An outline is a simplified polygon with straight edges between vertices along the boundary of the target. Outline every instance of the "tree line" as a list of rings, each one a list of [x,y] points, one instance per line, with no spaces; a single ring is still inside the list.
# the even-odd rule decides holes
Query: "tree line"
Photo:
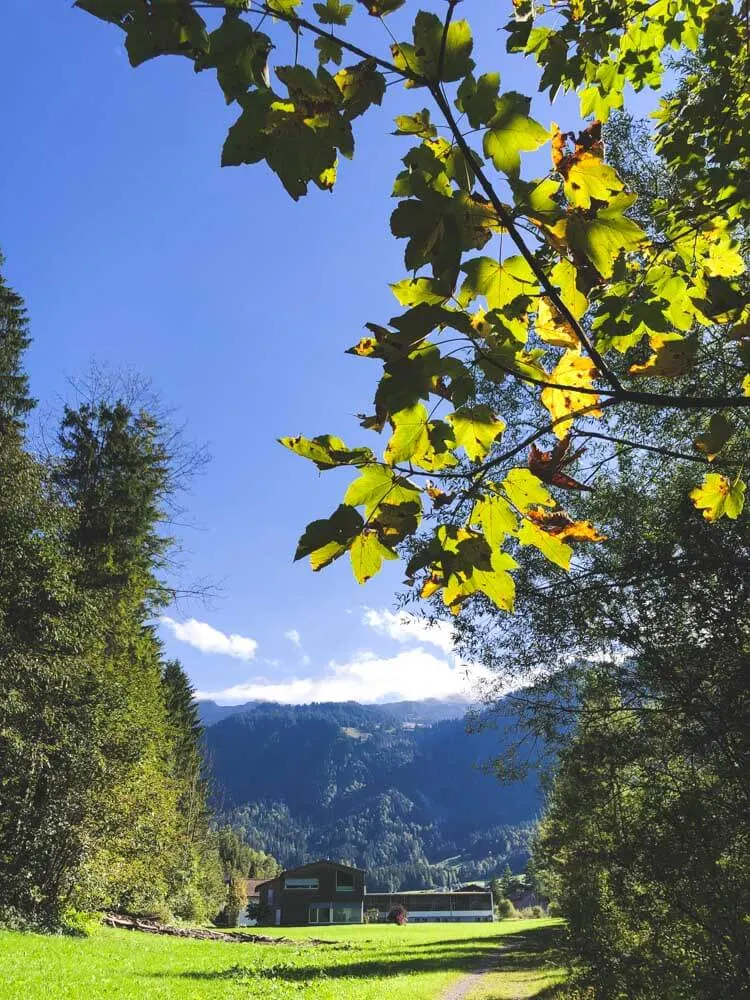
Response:
[[[167,529],[171,506],[193,460],[162,418],[98,380],[84,401],[64,409],[53,445],[43,457],[29,446],[27,421],[34,407],[23,362],[30,335],[23,300],[0,276],[0,919],[12,923],[55,927],[77,910],[111,910],[201,921],[215,916],[225,906],[228,880],[265,857],[235,843],[229,832],[212,830],[198,710],[190,682],[179,662],[167,659],[154,627],[155,616],[174,597],[165,580],[174,546]]]

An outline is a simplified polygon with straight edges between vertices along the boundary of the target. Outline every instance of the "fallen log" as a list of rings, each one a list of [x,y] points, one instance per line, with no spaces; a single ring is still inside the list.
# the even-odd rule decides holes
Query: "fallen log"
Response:
[[[348,943],[332,942],[317,938],[294,940],[289,938],[242,932],[231,933],[208,929],[180,927],[114,913],[105,913],[102,918],[102,923],[113,928],[191,939],[237,943],[269,944],[322,945],[338,948],[348,948]]]

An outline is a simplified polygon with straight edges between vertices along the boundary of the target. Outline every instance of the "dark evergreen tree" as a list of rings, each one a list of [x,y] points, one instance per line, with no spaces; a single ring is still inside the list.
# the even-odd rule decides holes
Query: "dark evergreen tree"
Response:
[[[9,287],[0,273],[0,436],[6,440],[13,436],[21,437],[25,426],[25,418],[35,405],[29,395],[28,378],[23,367],[22,357],[30,343],[26,311],[22,298]],[[0,269],[4,264],[4,258],[0,253]]]

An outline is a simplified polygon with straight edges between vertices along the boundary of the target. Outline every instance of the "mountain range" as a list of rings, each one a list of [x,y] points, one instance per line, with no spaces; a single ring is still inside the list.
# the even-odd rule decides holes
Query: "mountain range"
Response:
[[[536,774],[509,785],[501,784],[486,766],[503,752],[511,738],[508,718],[473,719],[472,732],[467,732],[465,703],[430,700],[365,706],[354,702],[291,706],[257,701],[234,707],[201,702],[206,756],[213,786],[214,807],[221,821],[233,824],[256,847],[273,854],[285,867],[326,856],[368,869],[368,888],[377,891],[437,887],[499,875],[506,865],[519,872],[527,858],[534,824],[543,803]]]

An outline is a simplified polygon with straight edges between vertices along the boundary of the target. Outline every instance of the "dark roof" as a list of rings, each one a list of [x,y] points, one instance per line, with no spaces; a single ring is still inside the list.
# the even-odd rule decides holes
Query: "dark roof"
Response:
[[[245,892],[248,897],[257,895],[259,886],[269,880],[246,878],[243,880],[244,884]]]
[[[303,864],[283,871],[266,882],[274,882],[288,876],[294,876],[295,874],[308,872],[316,869],[322,866],[329,866],[335,868],[365,873],[365,869],[358,868],[341,862],[337,862],[329,859],[320,859],[320,860]]]

